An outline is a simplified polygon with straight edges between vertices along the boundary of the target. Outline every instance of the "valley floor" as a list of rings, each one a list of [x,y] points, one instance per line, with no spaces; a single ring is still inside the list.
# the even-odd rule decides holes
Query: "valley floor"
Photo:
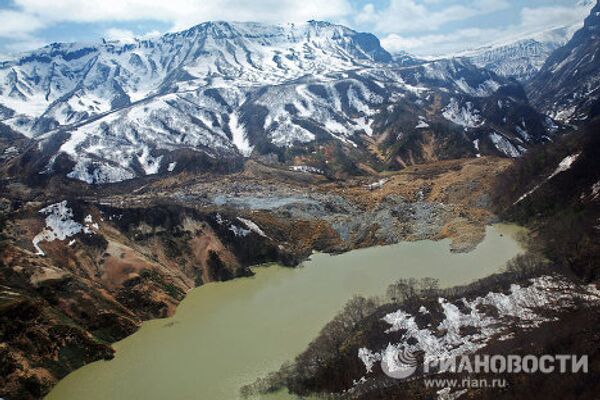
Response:
[[[229,175],[178,175],[160,179],[136,181],[96,188],[58,178],[36,187],[26,186],[16,178],[5,181],[2,205],[6,220],[0,256],[0,318],[2,326],[0,352],[3,368],[0,378],[0,397],[15,399],[39,398],[70,371],[97,359],[112,357],[111,343],[132,334],[143,320],[172,315],[176,306],[190,289],[203,283],[250,275],[249,266],[265,262],[278,262],[293,267],[315,251],[334,252],[410,240],[451,238],[453,251],[469,251],[484,238],[485,225],[495,220],[491,207],[490,193],[494,176],[510,164],[509,159],[485,158],[445,161],[410,167],[400,172],[381,176],[331,180],[315,172],[291,171],[283,166],[248,161],[243,172]]]

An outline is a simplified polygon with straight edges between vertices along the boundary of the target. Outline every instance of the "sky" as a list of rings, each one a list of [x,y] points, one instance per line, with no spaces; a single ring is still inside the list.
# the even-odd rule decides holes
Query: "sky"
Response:
[[[208,20],[251,21],[270,23],[301,22],[313,19],[340,23],[358,31],[371,32],[380,38],[383,46],[390,52],[404,51],[421,56],[446,54],[479,47],[491,43],[524,37],[531,33],[559,26],[581,23],[593,5],[591,0],[317,0],[0,0],[0,53],[7,54],[34,49],[53,42],[87,42],[105,39],[130,40],[134,37],[147,38],[169,32],[182,30]]]

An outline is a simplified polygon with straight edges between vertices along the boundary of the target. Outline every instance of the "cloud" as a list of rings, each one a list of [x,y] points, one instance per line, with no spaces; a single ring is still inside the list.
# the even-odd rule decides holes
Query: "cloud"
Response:
[[[135,40],[135,35],[133,31],[125,29],[115,28],[110,28],[105,31],[104,37],[108,40],[117,40],[127,42],[131,42]]]
[[[450,35],[446,34],[434,34],[415,36],[403,36],[396,34],[391,34],[384,37],[381,41],[384,48],[391,52],[405,51],[422,56],[433,56],[447,54],[459,50],[465,50],[465,43],[468,43],[473,48],[482,46],[498,39],[505,33],[503,30],[495,29],[466,28],[455,31]]]
[[[478,16],[492,13],[510,7],[508,0],[473,0],[459,4],[451,4],[434,10],[429,6],[433,4],[442,4],[436,0],[421,2],[414,0],[391,0],[387,6],[379,9],[372,3],[366,4],[355,19],[358,24],[371,24],[376,31],[384,33],[417,32],[434,31],[451,22],[466,20]]]
[[[32,15],[12,10],[0,10],[0,21],[3,21],[0,25],[0,37],[7,38],[15,38],[20,39],[27,38],[30,34],[43,27],[44,23],[38,18]]]
[[[544,7],[532,8],[526,7],[521,10],[521,28],[530,28],[539,30],[556,26],[573,24],[578,22],[582,22],[585,17],[590,13],[591,6],[583,4],[584,5],[572,7],[562,7],[558,6],[550,7]]]
[[[588,15],[592,5],[585,3],[581,3],[572,7],[553,6],[531,7],[524,7],[519,14],[519,19],[516,23],[497,28],[485,28],[475,27],[458,29],[440,34],[424,33],[420,32],[414,33],[409,32],[405,33],[400,30],[388,34],[381,39],[382,45],[390,52],[407,51],[420,56],[440,56],[493,44],[509,43],[524,38],[534,36],[542,31],[563,26],[570,27],[583,24],[584,18]],[[569,29],[571,33],[575,30]]]
[[[10,53],[18,53],[39,48],[47,44],[47,42],[42,39],[35,37],[26,38],[17,40],[10,43],[4,46],[4,49]]]
[[[153,20],[171,23],[175,29],[184,28],[209,20],[223,20],[267,22],[304,21],[311,18],[322,19],[332,19],[346,15],[352,10],[347,0],[329,0],[325,2],[318,0],[261,0],[250,2],[243,0],[205,0],[201,1],[189,0],[106,0],[93,2],[77,0],[53,0],[50,8],[47,0],[14,0],[15,5],[28,14],[36,16],[50,23],[67,22],[85,22]]]

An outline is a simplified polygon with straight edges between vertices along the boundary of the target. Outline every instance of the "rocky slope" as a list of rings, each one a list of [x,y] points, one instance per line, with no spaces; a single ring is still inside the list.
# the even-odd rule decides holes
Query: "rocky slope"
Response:
[[[572,39],[563,47],[555,51],[548,59],[540,71],[528,86],[528,93],[533,103],[538,109],[556,119],[576,123],[580,122],[598,115],[600,110],[598,102],[599,97],[600,77],[598,58],[600,50],[600,3],[596,3],[590,14],[586,19],[583,28],[575,33]]]
[[[334,252],[404,240],[452,238],[454,251],[468,250],[482,238],[485,224],[494,219],[494,203],[509,206],[515,215],[547,213],[548,221],[558,214],[544,206],[569,199],[575,211],[597,203],[596,176],[578,177],[585,167],[596,172],[594,146],[558,148],[550,157],[543,157],[534,179],[530,171],[513,177],[522,186],[507,191],[505,200],[493,196],[493,177],[535,144],[553,140],[558,126],[531,107],[521,85],[463,60],[420,61],[406,58],[393,60],[373,35],[357,33],[341,26],[312,21],[302,25],[269,26],[258,24],[206,23],[185,31],[135,43],[55,44],[0,64],[0,75],[0,257],[0,397],[32,399],[41,397],[58,379],[85,363],[112,356],[111,343],[133,333],[142,320],[170,315],[188,290],[203,283],[251,275],[250,265],[271,261],[294,266],[314,250]],[[594,13],[566,48],[595,40]],[[579,236],[593,245],[597,230],[593,223]],[[568,195],[551,189],[556,182],[577,187]],[[595,280],[595,269],[585,267],[574,272]],[[563,62],[560,70],[575,72],[572,65]],[[583,250],[578,260],[595,261]],[[354,352],[351,365],[362,365]],[[577,82],[595,83],[589,76]],[[558,254],[568,261],[573,253]]]

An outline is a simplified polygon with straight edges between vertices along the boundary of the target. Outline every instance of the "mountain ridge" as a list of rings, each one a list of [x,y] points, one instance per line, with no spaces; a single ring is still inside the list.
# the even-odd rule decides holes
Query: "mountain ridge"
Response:
[[[207,22],[180,32],[128,43],[103,41],[95,47],[87,44],[53,44],[0,65],[0,122],[39,142],[40,155],[31,158],[46,160],[42,173],[60,174],[90,183],[110,183],[149,175],[174,173],[191,168],[197,170],[219,168],[219,164],[238,165],[249,155],[274,153],[285,162],[291,162],[286,149],[296,148],[306,155],[314,153],[313,144],[346,147],[344,158],[355,152],[356,164],[385,165],[395,168],[433,159],[479,154],[479,140],[490,142],[485,153],[512,156],[525,152],[525,147],[550,133],[543,125],[543,118],[531,110],[507,117],[512,112],[497,105],[481,111],[472,107],[482,98],[492,96],[500,87],[513,85],[510,81],[471,65],[468,61],[420,62],[407,59],[393,60],[374,35],[357,32],[343,26],[313,20],[303,24],[272,25],[252,23]],[[482,113],[481,123],[468,126],[448,109]],[[502,104],[527,101],[515,93],[503,92]],[[389,130],[390,108],[395,113],[410,113],[392,118],[406,124]],[[399,149],[408,136],[412,136],[410,151]],[[437,144],[433,154],[427,148],[433,140]],[[410,109],[394,106],[407,100]],[[372,140],[383,143],[373,150]],[[494,126],[488,126],[487,120],[495,120]]]

